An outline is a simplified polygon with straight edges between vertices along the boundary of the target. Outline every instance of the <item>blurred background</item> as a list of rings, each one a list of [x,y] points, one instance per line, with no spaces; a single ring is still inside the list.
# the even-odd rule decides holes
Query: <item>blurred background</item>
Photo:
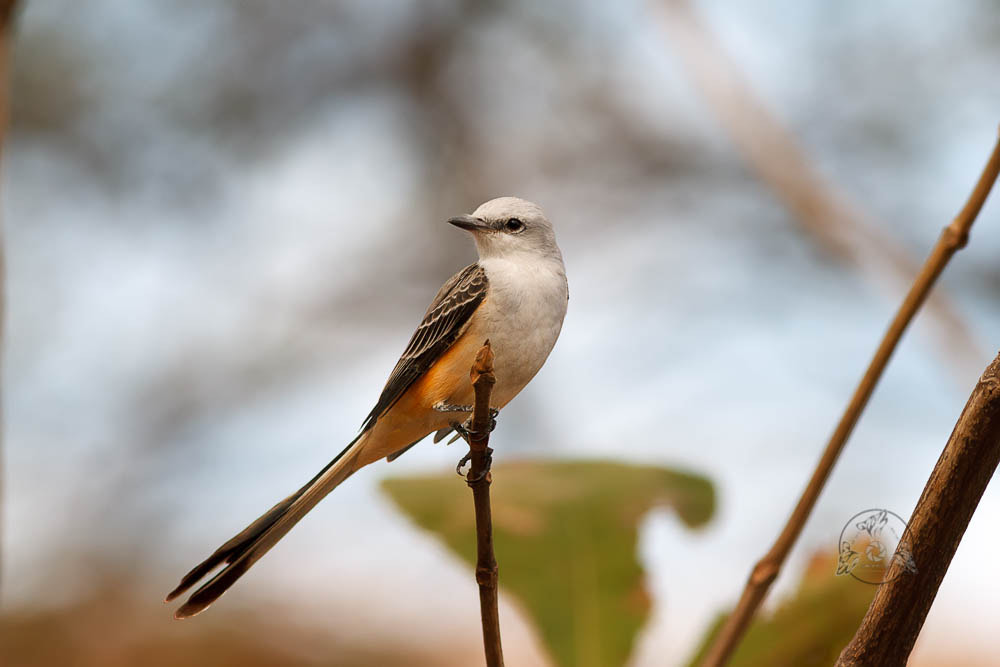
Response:
[[[656,502],[633,521],[646,615],[627,643],[626,665],[686,665],[782,525],[914,272],[970,191],[995,140],[1000,108],[1000,6],[995,2],[603,2],[151,0],[28,0],[18,18],[12,64],[12,124],[4,149],[3,202],[8,298],[5,386],[3,640],[13,664],[470,665],[481,661],[478,609],[472,571],[425,522],[421,528],[383,489],[383,479],[448,472],[462,448],[425,443],[394,463],[371,466],[335,492],[206,615],[178,624],[159,600],[193,564],[319,470],[353,436],[442,280],[475,258],[472,241],[443,221],[498,195],[517,195],[540,203],[554,223],[566,261],[572,296],[563,334],[543,372],[503,414],[493,440],[498,460],[604,460],[682,471],[711,482],[714,513],[696,527]],[[883,506],[907,518],[977,378],[1000,343],[1000,208],[994,199],[943,277],[938,298],[904,339],[764,609],[776,615],[807,581],[834,581],[833,566],[816,567],[856,511]],[[1000,488],[992,486],[974,516],[913,653],[912,665],[987,665],[998,650]],[[522,597],[505,593],[501,610],[508,665],[566,665]],[[870,587],[850,580],[843,595],[871,595]],[[472,506],[457,478],[459,507]]]

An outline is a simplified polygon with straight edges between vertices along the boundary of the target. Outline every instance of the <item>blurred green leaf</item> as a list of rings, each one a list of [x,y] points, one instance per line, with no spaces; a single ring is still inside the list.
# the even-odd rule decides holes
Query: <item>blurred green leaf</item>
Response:
[[[706,524],[714,510],[714,490],[707,478],[662,468],[597,461],[531,462],[495,465],[493,469],[492,502],[496,554],[500,567],[500,585],[517,596],[535,623],[556,662],[567,667],[607,667],[626,663],[637,632],[646,620],[650,605],[636,551],[638,522],[654,506],[670,506],[689,528]],[[475,563],[475,529],[471,491],[453,472],[440,475],[387,479],[382,486],[405,513],[419,525],[435,534],[466,561]]]
[[[835,663],[842,649],[852,638],[871,602],[878,587],[860,582],[848,576],[835,576],[837,558],[835,553],[820,553],[813,557],[794,596],[783,602],[771,615],[756,618],[728,664],[732,667],[747,667],[765,665],[772,667],[792,667],[827,666]],[[728,615],[722,613],[710,628],[701,646],[688,665],[698,665]]]

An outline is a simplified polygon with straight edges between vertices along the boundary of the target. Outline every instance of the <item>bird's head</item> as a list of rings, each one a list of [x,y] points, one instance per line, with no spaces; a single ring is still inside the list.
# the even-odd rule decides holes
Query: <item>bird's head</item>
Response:
[[[448,222],[473,234],[481,258],[501,257],[519,254],[533,254],[549,257],[561,257],[551,223],[546,218],[540,207],[531,202],[513,197],[502,197],[485,202],[471,214],[450,218]]]

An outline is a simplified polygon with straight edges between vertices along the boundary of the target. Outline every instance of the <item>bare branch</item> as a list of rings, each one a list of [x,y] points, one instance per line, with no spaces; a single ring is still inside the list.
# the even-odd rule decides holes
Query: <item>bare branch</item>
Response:
[[[970,229],[1000,173],[1000,137],[975,188],[957,217],[945,228],[896,314],[829,441],[806,487],[780,535],[770,550],[753,568],[737,607],[727,620],[708,653],[703,665],[714,666],[725,664],[745,632],[752,618],[779,572],[813,508],[848,438],[857,422],[901,337],[928,295],[935,282],[953,255],[967,243]]]
[[[689,0],[666,0],[659,5],[671,45],[681,58],[692,81],[702,95],[750,169],[774,194],[789,211],[802,230],[833,256],[884,284],[887,279],[900,287],[908,285],[919,267],[914,259],[880,230],[880,225],[855,202],[821,175],[790,133],[754,91],[741,72],[691,6]],[[942,293],[929,299],[928,310],[936,325],[941,353],[961,371],[978,370],[981,357],[976,353],[983,348]]]
[[[473,492],[476,519],[477,549],[476,579],[479,589],[485,656],[488,667],[503,667],[503,659],[499,625],[498,600],[498,567],[494,553],[489,489],[491,482],[490,464],[492,451],[488,446],[492,420],[490,408],[490,397],[496,380],[493,371],[494,356],[488,339],[477,354],[471,373],[471,378],[475,393],[475,401],[468,441],[470,448],[471,465],[466,480]]]
[[[11,22],[14,15],[15,11],[19,9],[22,3],[17,0],[0,0],[0,25],[4,31],[8,30]]]
[[[967,527],[1000,460],[1000,354],[979,380],[930,476],[897,548],[907,548],[917,570],[915,574],[905,572],[905,560],[894,557],[886,574],[886,583],[881,585],[853,639],[843,651],[836,665],[840,667],[868,665],[890,667],[904,667],[940,585]]]
[[[11,25],[14,12],[19,4],[16,0],[0,0],[0,146],[2,144],[7,127],[9,103],[9,87],[8,74],[9,68]],[[1,236],[0,239],[0,342],[3,341],[6,325],[6,271],[5,250]],[[2,456],[2,447],[3,419],[0,413],[0,508],[2,508],[2,497],[4,490],[2,483],[4,476]],[[2,523],[0,523],[0,548],[3,543]],[[0,556],[0,573],[2,573],[3,560]],[[0,387],[0,396],[2,396],[2,387]]]

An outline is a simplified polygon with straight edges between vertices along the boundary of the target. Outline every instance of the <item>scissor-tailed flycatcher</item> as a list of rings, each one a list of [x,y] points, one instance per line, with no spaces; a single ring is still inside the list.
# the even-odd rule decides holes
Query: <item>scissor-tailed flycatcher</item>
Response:
[[[383,457],[393,460],[433,431],[437,442],[471,412],[474,394],[469,375],[477,351],[488,338],[495,354],[496,383],[491,400],[498,409],[506,405],[539,371],[557,340],[567,308],[568,288],[562,257],[551,225],[536,204],[507,196],[488,201],[472,214],[451,218],[448,222],[472,233],[479,252],[479,261],[459,271],[442,286],[388,379],[377,404],[365,420],[360,434],[305,486],[270,509],[187,574],[165,600],[172,601],[220,565],[222,569],[198,589],[175,613],[176,618],[192,617],[213,603],[325,496],[358,469]]]

